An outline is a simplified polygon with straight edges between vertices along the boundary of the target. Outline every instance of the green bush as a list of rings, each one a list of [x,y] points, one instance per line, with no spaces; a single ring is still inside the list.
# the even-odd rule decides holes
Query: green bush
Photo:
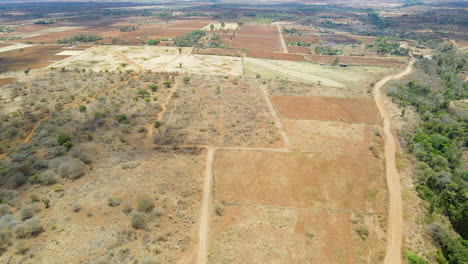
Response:
[[[70,136],[65,134],[61,134],[57,136],[57,140],[58,144],[64,146],[67,150],[67,151],[71,149],[73,146],[72,140]]]
[[[129,124],[129,121],[126,116],[127,115],[121,114],[117,115],[116,114],[115,118],[119,123],[128,124]]]
[[[421,258],[415,254],[409,251],[405,251],[404,256],[405,254],[405,257],[408,262],[408,264],[430,264],[429,262]]]
[[[152,84],[147,87],[153,92],[156,92],[158,89],[158,85]]]

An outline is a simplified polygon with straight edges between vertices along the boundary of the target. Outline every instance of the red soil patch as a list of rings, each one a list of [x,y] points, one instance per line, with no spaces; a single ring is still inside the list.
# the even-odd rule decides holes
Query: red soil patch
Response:
[[[295,61],[305,61],[304,56],[299,54],[281,53],[270,52],[257,50],[248,50],[247,55],[249,57],[259,58],[270,59],[282,60]]]
[[[304,208],[318,206],[322,208],[336,208],[366,211],[367,194],[376,186],[383,187],[385,183],[381,162],[372,156],[311,154],[301,153],[274,153],[250,151],[220,151],[215,154],[214,173],[216,180],[215,198],[217,202],[240,204],[257,204],[269,206]]]
[[[16,80],[16,78],[0,78],[0,86],[2,86],[6,84],[10,83]]]
[[[381,124],[381,119],[379,113],[374,101],[370,99],[342,98],[310,97],[292,96],[273,96],[272,101],[279,111],[280,115],[283,117],[293,119],[332,121],[338,121],[354,123]]]
[[[282,52],[282,46],[277,26],[273,25],[266,25],[246,24],[238,31],[236,35],[230,43],[230,47],[234,48],[265,51],[272,52]]]
[[[18,50],[13,50],[5,52],[0,52],[0,72],[7,71],[12,71],[23,70],[28,68],[33,69],[43,68],[44,67],[54,63],[59,60],[65,59],[70,56],[54,55],[66,50],[82,50],[88,47],[78,47],[71,49],[65,49],[61,46],[34,46],[32,47],[24,48],[22,53]]]
[[[296,46],[287,46],[288,52],[291,53],[309,54],[311,53],[311,49],[310,47]]]
[[[396,67],[404,67],[406,59],[404,58],[386,58],[380,57],[382,58],[372,57],[374,58],[369,57],[347,56],[340,56],[318,55],[308,55],[304,56],[306,60],[316,63],[323,63],[330,64],[337,58],[339,59],[340,63],[344,64],[366,66],[375,66]]]
[[[0,47],[4,47],[9,46],[12,44],[6,43],[0,43]]]

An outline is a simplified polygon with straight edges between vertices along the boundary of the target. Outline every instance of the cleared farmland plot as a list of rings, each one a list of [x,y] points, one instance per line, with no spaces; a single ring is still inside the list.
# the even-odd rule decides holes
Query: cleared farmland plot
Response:
[[[292,119],[305,119],[355,123],[360,123],[379,124],[381,121],[377,107],[372,99],[360,99],[356,98],[350,99],[341,98],[311,97],[285,96],[273,96],[272,100],[282,117]]]
[[[222,212],[215,216],[212,224],[209,257],[209,263],[375,263],[384,248],[380,245],[385,238],[386,191],[384,191],[385,181],[381,161],[371,156],[307,154],[303,153],[275,153],[251,151],[219,151],[215,156],[214,174],[216,184],[214,190],[216,208],[222,208]],[[364,242],[357,232],[358,228],[365,228],[370,234]]]
[[[99,71],[100,70],[145,70],[175,72],[214,75],[242,75],[242,63],[241,58],[220,56],[191,55],[192,48],[183,48],[180,52],[178,48],[170,47],[142,47],[132,46],[128,47],[120,46],[115,46],[105,47],[99,46],[73,58],[55,66],[60,67],[80,68],[84,67]]]
[[[341,88],[353,88],[367,83],[372,79],[377,79],[381,75],[386,74],[392,71],[392,69],[381,68],[377,67],[352,67],[344,68],[329,66],[323,66],[306,62],[283,61],[251,58],[245,58],[244,63],[245,73],[249,76],[254,76],[258,74],[267,78],[278,78],[294,81],[304,82],[317,84],[318,82],[322,85]]]

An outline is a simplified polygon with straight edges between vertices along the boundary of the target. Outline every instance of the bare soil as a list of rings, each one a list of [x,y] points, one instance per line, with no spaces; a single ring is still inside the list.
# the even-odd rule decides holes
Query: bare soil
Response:
[[[381,120],[375,104],[371,99],[358,99],[332,98],[310,97],[276,96],[272,96],[272,101],[277,108],[281,116],[290,119],[304,119],[356,123],[379,124]]]

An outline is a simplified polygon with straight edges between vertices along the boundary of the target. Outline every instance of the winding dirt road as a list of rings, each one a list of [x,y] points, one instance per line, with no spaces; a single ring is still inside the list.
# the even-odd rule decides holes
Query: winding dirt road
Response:
[[[387,240],[386,256],[383,264],[402,264],[402,254],[401,254],[403,238],[403,213],[400,176],[396,167],[395,157],[396,153],[396,142],[391,130],[391,116],[387,111],[385,105],[383,92],[381,88],[389,81],[401,78],[411,73],[415,60],[413,57],[404,71],[396,75],[386,77],[378,82],[374,88],[374,99],[381,115],[383,119],[383,123],[385,136],[384,145],[385,143],[385,153],[386,175],[389,194],[389,214]]]

